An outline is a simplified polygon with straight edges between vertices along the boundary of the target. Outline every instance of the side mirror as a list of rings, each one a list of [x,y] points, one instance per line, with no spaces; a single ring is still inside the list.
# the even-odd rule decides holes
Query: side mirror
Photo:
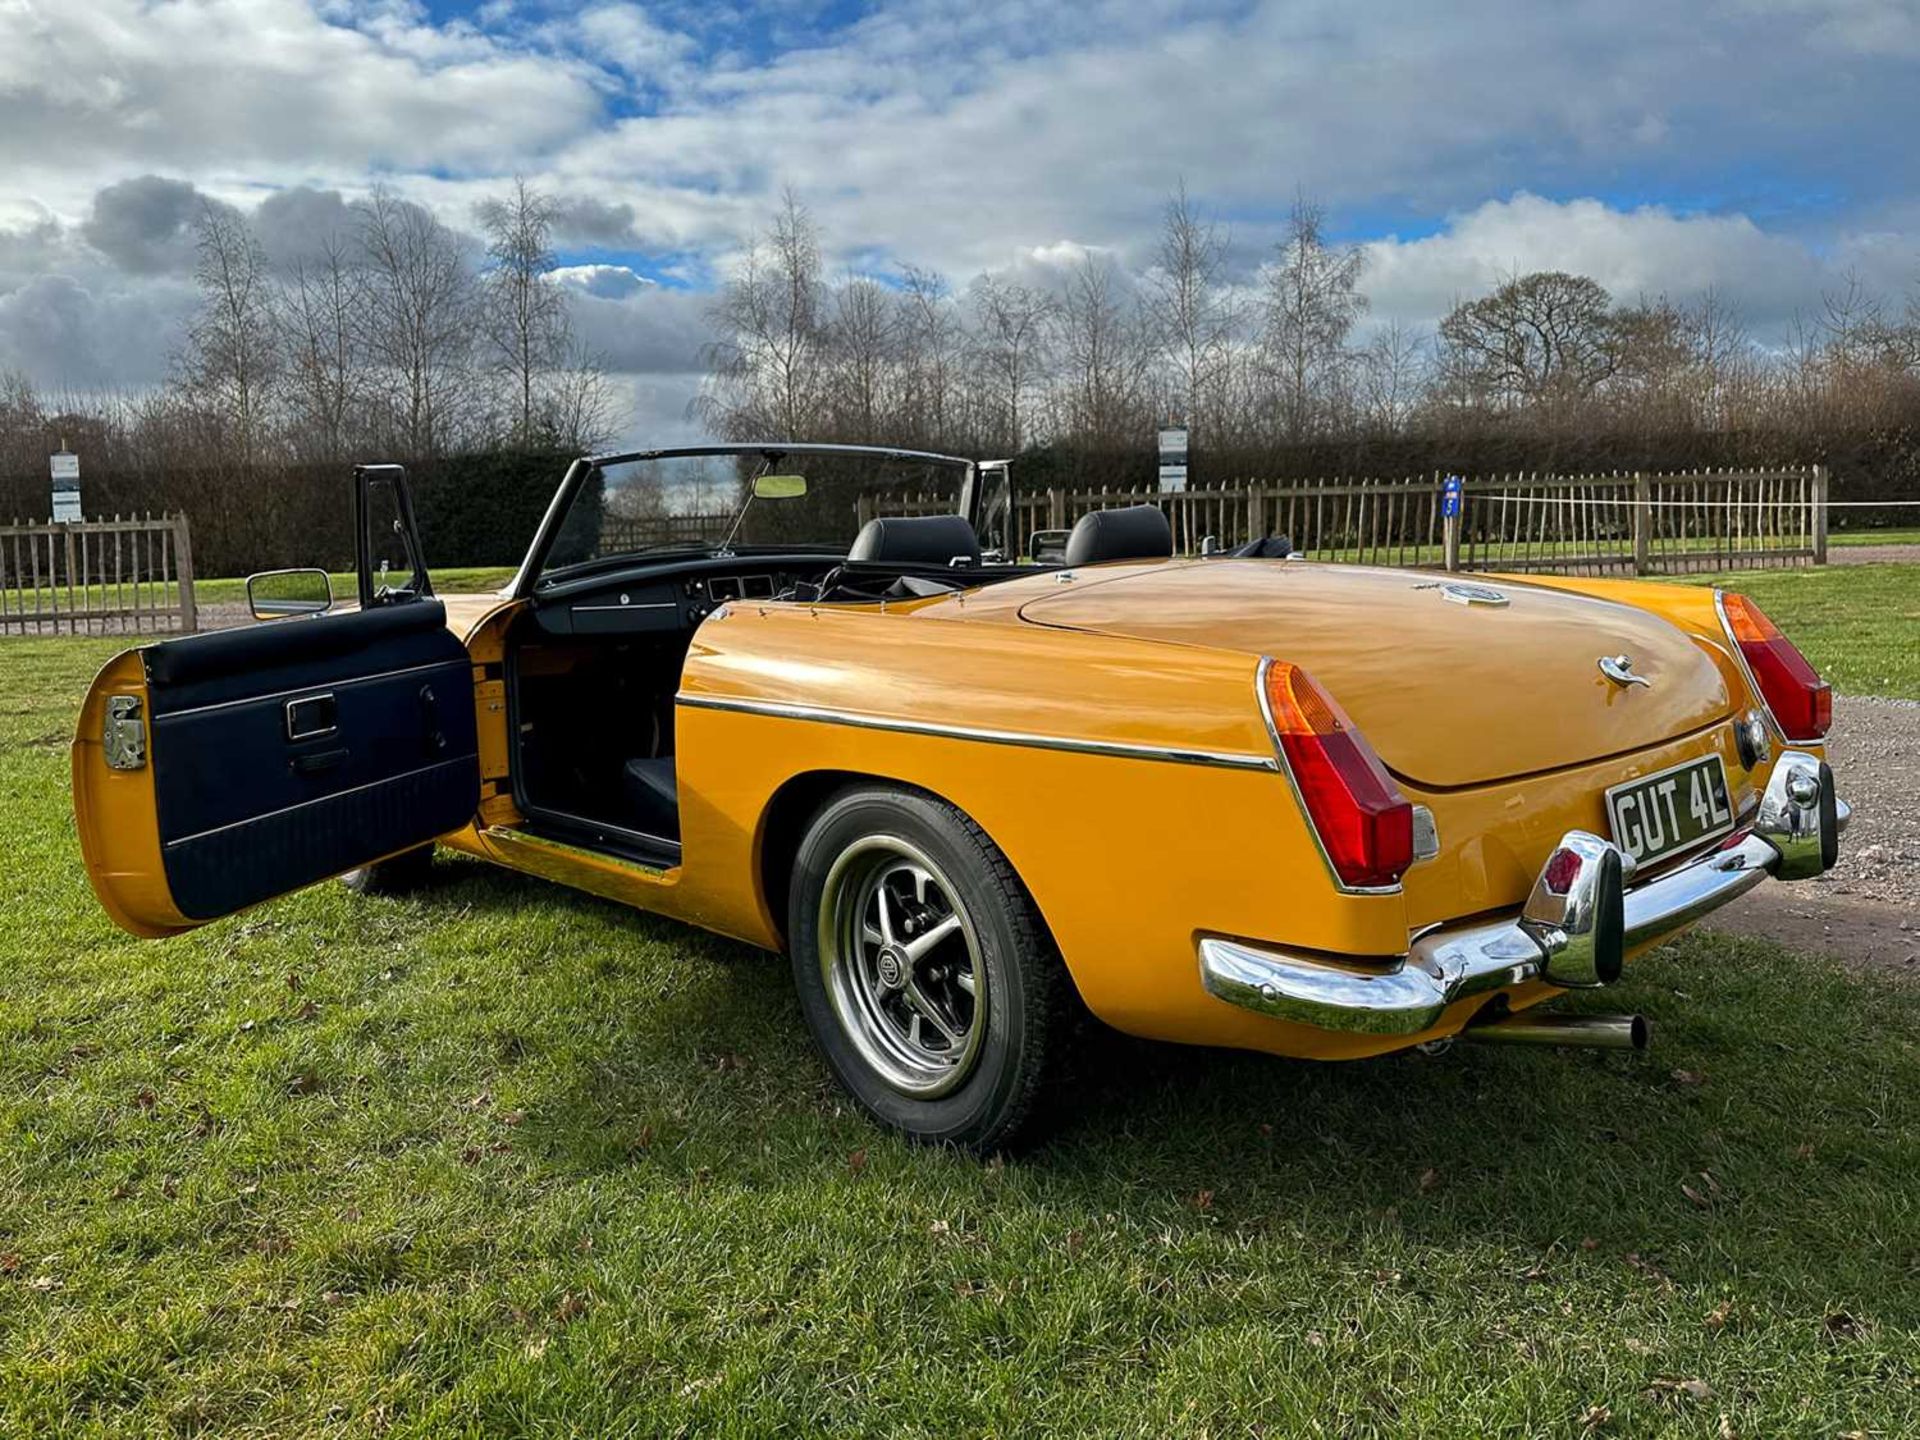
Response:
[[[807,481],[803,475],[762,475],[755,479],[753,489],[754,499],[779,499],[798,498],[807,494]]]
[[[247,578],[246,587],[249,608],[254,619],[263,621],[298,616],[325,614],[331,610],[334,603],[330,577],[326,571],[317,569],[288,569],[257,573]]]

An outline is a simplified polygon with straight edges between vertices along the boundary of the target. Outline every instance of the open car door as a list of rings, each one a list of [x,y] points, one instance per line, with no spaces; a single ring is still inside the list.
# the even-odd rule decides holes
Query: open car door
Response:
[[[287,619],[149,645],[114,657],[96,678],[83,708],[71,754],[76,819],[89,879],[112,919],[134,934],[154,937],[178,932],[432,840],[470,823],[477,806],[479,781],[472,673],[465,645],[446,628],[444,605],[431,597],[402,471],[381,465],[355,470],[361,608],[353,612]],[[403,547],[412,577],[404,588],[376,588],[373,555],[382,537]]]

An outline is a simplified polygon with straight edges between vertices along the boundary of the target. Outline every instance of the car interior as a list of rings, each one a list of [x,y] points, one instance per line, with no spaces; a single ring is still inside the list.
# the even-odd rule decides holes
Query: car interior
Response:
[[[986,558],[972,523],[961,514],[870,518],[844,554],[801,551],[719,554],[650,561],[638,554],[540,592],[508,636],[506,666],[509,714],[516,752],[511,768],[517,803],[535,831],[648,864],[669,865],[678,861],[680,828],[675,764],[674,699],[694,631],[715,607],[728,601],[762,599],[834,604],[932,596],[1032,573],[1039,567]],[[1170,558],[1172,533],[1160,509],[1143,505],[1089,513],[1074,526],[1063,553],[1067,568],[1117,560]]]

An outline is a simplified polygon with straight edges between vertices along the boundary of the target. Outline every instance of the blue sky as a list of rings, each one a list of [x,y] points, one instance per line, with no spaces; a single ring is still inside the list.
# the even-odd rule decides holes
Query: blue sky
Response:
[[[1578,6],[1514,0],[1080,0],[916,0],[888,4],[486,0],[0,0],[0,359],[50,384],[139,386],[164,374],[166,339],[191,302],[182,229],[198,196],[277,210],[277,234],[307,234],[378,179],[467,229],[476,203],[519,173],[564,202],[562,245],[586,329],[604,341],[632,392],[631,433],[679,438],[699,364],[702,298],[791,185],[818,217],[836,267],[934,266],[958,283],[989,269],[1043,281],[1090,249],[1136,271],[1149,264],[1160,208],[1178,183],[1232,232],[1235,274],[1253,276],[1297,192],[1323,201],[1336,235],[1367,247],[1373,318],[1429,327],[1453,300],[1531,267],[1582,269],[1621,295],[1715,289],[1741,307],[1758,335],[1780,335],[1849,274],[1898,301],[1920,275],[1920,0],[1595,0]]]

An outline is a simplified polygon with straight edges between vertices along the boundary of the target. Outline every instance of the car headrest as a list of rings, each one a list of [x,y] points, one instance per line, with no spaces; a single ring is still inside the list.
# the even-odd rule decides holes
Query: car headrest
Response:
[[[970,522],[960,515],[936,515],[920,517],[877,517],[868,521],[858,533],[848,554],[848,560],[948,565],[957,557],[974,566],[982,560],[980,542]]]
[[[1173,542],[1170,526],[1163,512],[1152,504],[1092,511],[1080,518],[1074,526],[1066,544],[1064,564],[1070,567],[1124,559],[1166,559],[1173,555]]]

